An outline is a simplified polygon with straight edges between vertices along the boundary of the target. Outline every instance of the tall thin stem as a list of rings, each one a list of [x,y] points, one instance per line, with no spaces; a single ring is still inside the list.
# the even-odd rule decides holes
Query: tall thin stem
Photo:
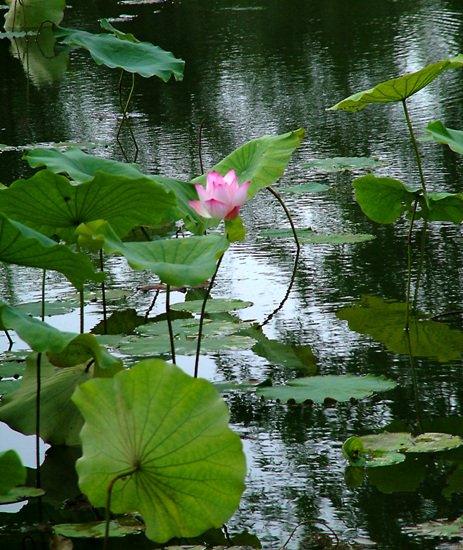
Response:
[[[197,348],[196,353],[194,373],[194,377],[197,378],[199,369],[199,361],[201,345],[202,334],[203,324],[205,314],[206,304],[208,299],[217,274],[221,264],[224,254],[222,254],[217,262],[216,269],[212,277],[209,285],[207,289],[206,294],[202,306],[200,315],[200,319],[198,333]]]
[[[80,302],[80,333],[83,334],[84,332],[84,291],[82,288],[79,292]]]
[[[412,350],[410,334],[409,331],[406,331],[406,335],[408,351],[409,355],[410,367],[412,376],[412,380],[414,393],[414,398],[417,417],[417,425],[419,433],[423,433],[423,429],[421,417],[421,412],[419,400],[418,395],[418,386],[414,361],[413,350]]]
[[[425,249],[425,245],[427,226],[427,222],[425,221],[422,229],[422,233],[420,251],[420,259],[418,269],[414,294],[413,304],[412,308],[415,313],[417,309],[418,293],[420,284],[423,271],[424,259]]]
[[[128,107],[132,98],[133,93],[135,84],[135,73],[132,73],[132,84],[127,101],[124,107],[122,97],[122,82],[124,74],[124,70],[122,70],[118,86],[119,98],[120,107],[122,112],[122,118],[117,131],[116,138],[123,155],[126,162],[129,162],[124,149],[119,139],[119,138],[123,123],[125,122],[128,128],[131,137],[135,147],[135,154],[133,162],[136,162],[139,150],[137,142],[133,133],[131,125],[127,116]]]
[[[412,260],[412,233],[413,225],[417,207],[418,201],[416,200],[414,204],[414,208],[411,216],[409,228],[407,240],[407,255],[408,259],[407,278],[406,301],[406,315],[405,330],[409,331],[410,313],[411,282]]]
[[[101,286],[102,293],[103,311],[103,327],[104,333],[106,336],[107,332],[107,314],[106,301],[105,286],[104,281],[102,281]],[[104,250],[100,249],[100,268],[103,273],[104,271],[104,260],[103,251]]]
[[[171,349],[172,364],[176,364],[175,349],[174,338],[171,318],[170,311],[170,285],[166,285],[166,315],[169,333]]]
[[[410,135],[414,149],[416,159],[420,176],[421,183],[425,200],[428,205],[427,191],[423,172],[421,158],[419,151],[417,142],[414,133],[405,99],[403,99],[402,102],[403,107]]]
[[[130,476],[138,470],[138,466],[126,472],[120,474],[111,480],[108,486],[107,493],[106,511],[105,518],[105,532],[104,539],[103,550],[106,550],[109,538],[110,516],[110,512],[111,496],[113,487],[116,481],[123,478]]]
[[[271,187],[270,186],[266,188],[275,196],[282,206],[287,216],[290,223],[294,238],[298,251],[300,250],[300,245],[297,234],[296,229],[289,211],[280,195]]]
[[[36,487],[41,489],[40,462],[40,412],[41,380],[41,353],[38,352],[36,362],[36,417],[35,422],[36,444]]]
[[[44,321],[45,317],[45,295],[46,275],[46,271],[47,270],[43,269],[42,279],[42,283],[41,306],[41,318],[42,322]]]

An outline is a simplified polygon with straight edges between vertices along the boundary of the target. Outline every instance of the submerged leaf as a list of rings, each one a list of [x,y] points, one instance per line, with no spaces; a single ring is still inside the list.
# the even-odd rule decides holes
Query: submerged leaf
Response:
[[[408,333],[409,341],[404,330],[406,309],[406,304],[390,300],[383,300],[379,297],[366,295],[349,307],[339,309],[336,314],[338,318],[348,321],[350,330],[369,335],[377,341],[386,345],[387,349],[396,353],[408,355],[411,348],[412,356],[429,357],[443,363],[460,360],[460,356],[463,349],[463,335],[462,331],[450,328],[443,323],[411,316]]]
[[[115,482],[112,490],[111,509],[116,514],[138,509],[146,525],[146,537],[161,543],[173,537],[186,537],[199,535],[211,527],[218,527],[228,520],[238,505],[244,487],[245,461],[240,439],[228,426],[229,415],[227,407],[213,386],[205,380],[191,378],[174,365],[154,360],[146,360],[119,374],[112,380],[95,379],[79,387],[73,398],[87,421],[82,431],[83,457],[77,461],[80,488],[96,507],[106,506],[108,484],[123,473],[127,475]]]
[[[285,402],[289,400],[293,400],[297,403],[301,403],[305,401],[310,400],[316,403],[323,403],[328,399],[338,401],[347,401],[352,398],[360,399],[371,394],[376,391],[385,391],[396,387],[396,382],[387,379],[383,376],[377,377],[370,375],[363,376],[343,375],[329,375],[325,376],[315,376],[290,380],[287,385],[257,388],[257,394],[269,399],[279,400]]]

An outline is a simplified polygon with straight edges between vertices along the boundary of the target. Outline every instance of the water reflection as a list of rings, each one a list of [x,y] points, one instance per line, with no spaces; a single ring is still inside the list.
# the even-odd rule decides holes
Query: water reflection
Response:
[[[319,0],[265,1],[260,0],[121,3],[102,1],[77,3],[66,11],[64,25],[99,32],[97,20],[105,16],[142,40],[150,40],[186,60],[185,81],[169,84],[138,78],[131,107],[131,122],[141,148],[139,162],[143,171],[188,179],[199,174],[198,137],[200,122],[205,119],[201,152],[206,170],[248,139],[306,127],[306,137],[277,188],[308,182],[328,183],[327,192],[304,196],[284,196],[298,226],[321,232],[372,233],[377,240],[356,245],[303,245],[292,290],[283,307],[277,311],[290,283],[296,253],[293,241],[271,241],[257,236],[261,230],[288,226],[284,213],[269,194],[259,193],[243,210],[243,219],[249,233],[244,244],[235,244],[225,257],[213,295],[253,301],[254,306],[237,315],[263,324],[265,337],[292,346],[310,346],[317,359],[317,373],[386,374],[400,384],[390,393],[334,408],[276,405],[244,395],[228,395],[233,425],[243,437],[251,466],[245,498],[230,525],[240,530],[246,527],[262,537],[266,546],[282,545],[297,523],[320,518],[346,538],[371,538],[382,548],[435,548],[434,542],[413,543],[400,527],[439,517],[454,517],[463,510],[462,494],[456,492],[447,500],[441,492],[458,460],[412,459],[409,492],[383,492],[384,480],[368,476],[358,488],[346,485],[341,443],[350,436],[380,431],[397,419],[405,430],[416,428],[415,395],[407,358],[393,353],[367,335],[354,332],[335,313],[367,294],[403,301],[405,292],[407,220],[389,226],[379,226],[367,220],[353,199],[350,183],[356,174],[320,174],[300,167],[301,162],[332,156],[373,155],[392,163],[374,173],[393,176],[413,186],[418,176],[400,105],[370,106],[356,114],[325,112],[327,108],[353,93],[463,51],[463,14],[459,0],[406,2]],[[94,64],[84,51],[72,51],[66,73],[66,56],[55,58],[56,68],[44,74],[31,55],[26,65],[22,47],[17,44],[14,58],[7,40],[0,41],[1,143],[18,146],[37,141],[86,141],[95,144],[94,155],[122,160],[115,139],[120,113],[117,95],[118,73]],[[434,313],[462,308],[460,228],[438,223],[428,230],[424,276],[419,301],[421,309]],[[417,380],[424,421],[445,415],[461,415],[462,391],[460,365],[443,366],[434,360],[417,360]],[[463,71],[450,71],[409,101],[412,120],[419,136],[429,120],[442,119],[448,127],[462,128]],[[200,372],[216,381],[269,377],[281,382],[294,375],[294,369],[273,363],[268,357],[249,351],[211,356]],[[461,159],[438,144],[420,143],[425,158],[425,174],[433,190],[459,191],[463,171]],[[151,274],[131,271],[122,259],[108,259],[109,287],[127,289],[127,305],[144,314],[152,299],[133,289],[154,282]],[[2,266],[1,297],[12,304],[40,298],[31,271]],[[4,184],[32,173],[16,151],[0,155],[0,179]],[[47,290],[54,299],[70,291],[61,278],[53,275]],[[289,546],[296,549],[313,527],[305,525]],[[89,307],[89,328],[102,317],[98,306]],[[77,319],[70,316],[53,319],[60,327]],[[417,251],[420,237],[418,225],[414,242]],[[190,357],[184,360],[185,370],[192,369]],[[124,144],[130,150],[130,138],[123,134]]]

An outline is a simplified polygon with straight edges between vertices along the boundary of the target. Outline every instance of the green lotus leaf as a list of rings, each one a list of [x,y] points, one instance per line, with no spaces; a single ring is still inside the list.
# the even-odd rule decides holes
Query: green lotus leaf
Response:
[[[252,302],[240,300],[241,299],[209,299],[206,303],[206,312],[211,313],[223,312],[237,310],[252,306]],[[191,301],[180,302],[171,305],[171,309],[178,311],[185,311],[197,313],[200,313],[203,305],[203,300],[189,300]]]
[[[80,224],[100,220],[109,221],[118,237],[123,237],[134,227],[141,224],[158,225],[169,218],[169,214],[176,204],[176,199],[173,193],[167,193],[163,187],[150,179],[141,177],[137,179],[97,172],[92,180],[73,186],[68,179],[49,170],[41,170],[28,180],[19,179],[0,194],[0,210],[15,220],[49,236],[58,234],[68,242],[75,242],[75,230]]]
[[[0,453],[0,495],[3,495],[9,492],[10,490],[19,485],[24,485],[26,479],[27,471],[20,458],[14,450],[8,450]]]
[[[373,392],[390,390],[396,386],[395,382],[387,379],[383,376],[377,377],[370,375],[361,376],[345,375],[328,375],[326,376],[315,376],[290,380],[287,384],[280,386],[264,387],[258,388],[257,394],[269,399],[279,400],[286,403],[289,400],[293,400],[297,403],[302,403],[309,400],[315,403],[323,403],[328,401],[347,401],[353,398],[360,399],[372,394]]]
[[[329,158],[311,161],[307,163],[302,163],[300,167],[307,168],[311,168],[317,171],[326,172],[335,172],[351,170],[368,169],[374,168],[380,166],[384,166],[389,163],[381,161],[377,158],[371,157],[332,157],[334,158]]]
[[[208,280],[214,273],[216,269],[216,262],[229,246],[228,239],[214,232],[205,236],[169,239],[147,242],[122,242],[109,224],[105,223],[95,228],[93,239],[104,238],[104,249],[107,254],[122,254],[134,270],[139,271],[147,269],[153,272],[166,284],[177,287],[188,286],[194,287]],[[80,227],[76,233],[82,232],[84,227]]]
[[[79,30],[57,27],[54,31],[56,39],[60,42],[74,46],[82,47],[88,51],[97,64],[103,64],[110,68],[119,68],[131,73],[136,73],[147,78],[155,76],[166,82],[173,76],[177,80],[182,80],[185,62],[172,54],[148,42],[135,42],[123,39],[111,33],[95,34]]]
[[[80,445],[80,431],[84,421],[77,408],[71,401],[71,396],[78,385],[92,378],[93,372],[84,365],[64,369],[50,365],[42,355],[41,364],[41,385],[40,436],[43,440],[51,444],[62,445]],[[0,420],[7,423],[11,428],[27,435],[36,433],[37,366],[36,356],[29,356],[19,390],[3,396],[0,411]]]
[[[405,212],[412,210],[412,204],[420,195],[420,188],[412,189],[395,179],[384,177],[378,178],[371,174],[356,179],[352,184],[355,189],[355,197],[363,212],[372,220],[378,223],[388,224],[393,222]]]
[[[460,154],[463,154],[463,131],[460,131],[446,128],[440,120],[435,122],[429,123],[425,130],[428,132],[435,141],[448,145],[452,150]]]
[[[319,234],[309,228],[307,229],[297,229],[296,231],[298,238],[300,244],[344,244],[364,242],[376,238],[372,235],[368,234]],[[263,237],[295,239],[291,229],[274,229],[261,232],[259,236]]]
[[[203,324],[202,333],[203,337],[207,336],[220,337],[250,328],[248,323],[241,323],[224,320],[220,320],[212,321],[206,318]],[[198,336],[199,326],[199,320],[195,319],[175,319],[171,324],[174,335],[182,334],[186,337],[195,338]],[[164,321],[159,322],[151,322],[137,328],[137,332],[144,335],[164,337],[168,337],[169,333],[168,324]],[[2,370],[0,366],[0,375],[2,374]]]
[[[79,302],[70,300],[62,300],[51,302],[45,301],[45,306],[44,308],[46,316],[55,316],[69,313],[79,307]],[[24,312],[35,317],[40,317],[42,313],[42,301],[37,301],[33,302],[18,304],[14,306],[17,311]]]
[[[339,309],[336,314],[337,318],[347,320],[350,330],[363,334],[367,334],[377,341],[385,344],[388,350],[401,354],[408,355],[411,347],[413,356],[426,357],[431,357],[442,363],[460,361],[460,357],[463,350],[463,331],[452,329],[443,323],[411,316],[408,332],[410,343],[404,330],[406,310],[406,304],[390,300],[383,300],[376,296],[366,295],[349,307]]]
[[[286,188],[279,190],[282,192],[296,194],[300,194],[320,192],[327,190],[329,187],[328,185],[316,183],[307,183],[309,184],[304,184],[292,187]]]
[[[105,349],[100,347],[94,335],[90,334],[80,334],[65,332],[18,311],[13,307],[0,301],[0,328],[4,330],[13,329],[22,340],[26,342],[33,351],[40,353],[48,352],[58,365],[65,366],[76,364],[72,358],[76,354],[81,358],[85,356],[85,360],[91,357],[95,360],[99,375],[110,376],[123,367],[118,359],[111,356]]]
[[[342,448],[343,454],[346,459],[350,461],[354,461],[358,460],[361,455],[364,451],[364,447],[362,441],[359,437],[354,436],[347,439],[344,443]]]
[[[5,0],[9,9],[5,16],[5,29],[8,31],[18,31],[23,30],[38,29],[44,21],[49,21],[50,23],[59,24],[63,18],[66,5],[64,0]]]
[[[73,251],[65,245],[59,244],[34,230],[10,219],[0,211],[0,262],[57,271],[62,274],[79,290],[83,289],[83,284],[89,280],[100,282],[105,279],[105,273],[95,272],[95,268],[86,254]],[[17,205],[19,210],[22,205]],[[4,190],[0,194],[8,192]]]
[[[371,468],[374,467],[382,467],[395,465],[405,461],[406,457],[405,455],[399,452],[383,451],[378,451],[368,456],[365,460],[365,467]]]
[[[33,487],[22,487],[16,487],[12,489],[6,494],[0,494],[0,505],[6,504],[10,504],[27,500],[31,498],[35,498],[43,496],[46,492],[42,489],[40,489]]]
[[[261,189],[270,186],[282,175],[293,152],[300,144],[306,131],[301,129],[278,136],[265,136],[248,142],[233,152],[211,169],[225,175],[229,170],[235,169],[240,185],[246,181],[251,182],[248,188],[248,201]],[[204,185],[206,181],[206,174],[191,181]]]
[[[76,182],[82,183],[92,179],[98,170],[115,176],[123,176],[136,179],[146,177],[141,171],[137,164],[129,163],[125,163],[94,156],[83,152],[81,149],[72,147],[63,152],[53,149],[36,148],[31,151],[24,157],[32,168],[45,167],[57,174],[68,174],[70,178]]]
[[[418,215],[427,221],[449,221],[457,225],[459,225],[463,220],[463,193],[457,193],[453,194],[433,192],[434,193],[428,193],[428,205],[422,204],[423,208]]]
[[[403,532],[413,536],[413,537],[420,536],[428,538],[461,538],[463,530],[463,515],[453,520],[443,519],[421,523],[415,526],[407,527],[403,528]],[[455,546],[455,550],[459,547]]]
[[[205,229],[210,225],[210,221],[202,219],[189,205],[189,201],[197,200],[197,193],[193,184],[159,175],[149,176],[142,173],[137,165],[96,157],[83,152],[79,149],[71,148],[64,152],[37,148],[28,153],[25,158],[33,168],[44,166],[56,173],[67,173],[71,179],[81,183],[92,179],[97,171],[102,171],[110,174],[124,176],[136,179],[143,177],[151,179],[162,186],[168,191],[172,191],[177,198],[178,206],[173,212],[171,220],[175,221],[184,217],[196,234],[204,234]]]
[[[448,58],[446,60],[434,63],[416,72],[383,82],[371,89],[359,92],[343,100],[327,110],[336,110],[340,109],[355,112],[360,110],[372,103],[380,103],[402,101],[419,91],[431,82],[445,70],[459,66],[459,63],[452,63]]]
[[[394,433],[384,432],[380,434],[364,436],[361,439],[365,452],[378,450],[383,451],[396,451],[412,453],[437,452],[452,449],[463,445],[463,440],[458,436],[445,433],[424,433],[417,436],[413,436],[407,433]]]
[[[106,521],[95,522],[84,523],[58,524],[53,526],[54,533],[64,537],[75,538],[103,538],[105,535]],[[127,517],[113,519],[109,524],[109,537],[124,537],[122,536],[137,534],[144,531],[144,525],[135,518]]]
[[[117,477],[112,489],[111,509],[115,514],[135,510],[139,511],[146,525],[146,534],[149,539],[162,543],[174,537],[194,537],[213,527],[219,527],[230,518],[240,501],[246,469],[240,438],[228,428],[229,413],[226,405],[214,387],[207,380],[191,378],[177,367],[158,360],[146,360],[110,379],[96,379],[79,386],[73,398],[86,420],[81,433],[83,456],[76,463],[80,488],[97,508],[106,506],[108,485]]]
[[[167,333],[164,338],[157,336],[148,336],[141,338],[127,337],[121,340],[119,345],[116,346],[118,351],[123,354],[130,355],[143,356],[147,355],[151,356],[169,354],[171,353],[171,345]],[[255,340],[247,336],[236,334],[226,334],[219,337],[203,336],[201,343],[201,353],[233,351],[250,349],[254,346]],[[195,336],[191,336],[181,332],[176,332],[174,336],[175,351],[179,355],[194,355],[197,350],[197,341]]]

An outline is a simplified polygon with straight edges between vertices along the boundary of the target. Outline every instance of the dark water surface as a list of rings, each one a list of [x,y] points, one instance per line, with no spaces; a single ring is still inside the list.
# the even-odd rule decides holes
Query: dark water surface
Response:
[[[382,374],[398,382],[397,389],[356,402],[327,407],[276,404],[237,394],[228,397],[233,426],[243,438],[249,465],[246,493],[228,528],[233,533],[246,529],[258,536],[266,547],[280,548],[297,524],[305,522],[290,542],[289,548],[312,548],[303,538],[325,523],[344,541],[381,549],[437,548],[440,542],[411,538],[402,528],[435,519],[454,519],[463,513],[462,482],[443,494],[450,477],[460,476],[463,453],[411,456],[400,466],[374,469],[357,488],[346,482],[347,466],[340,447],[349,436],[380,432],[388,427],[416,431],[418,405],[424,430],[463,434],[461,360],[445,361],[420,357],[415,362],[417,377],[414,389],[408,356],[394,353],[367,335],[354,332],[335,313],[366,295],[405,301],[408,221],[400,220],[392,226],[380,226],[367,219],[356,204],[350,183],[359,173],[321,174],[300,165],[311,160],[339,156],[376,156],[391,163],[374,173],[394,177],[413,187],[420,183],[400,104],[372,105],[355,114],[324,110],[350,95],[463,51],[463,8],[461,0],[202,0],[142,2],[78,1],[67,10],[62,25],[98,32],[98,19],[107,18],[118,28],[170,51],[186,61],[184,81],[167,83],[138,77],[130,110],[133,129],[140,147],[138,162],[144,172],[187,180],[199,174],[198,131],[203,119],[202,158],[206,170],[249,139],[306,128],[306,136],[275,189],[313,181],[330,185],[323,194],[283,195],[297,225],[323,233],[370,233],[377,239],[360,244],[303,245],[290,297],[263,328],[267,337],[294,346],[310,346],[317,360],[317,374]],[[82,49],[54,61],[53,67],[34,50],[26,61],[23,43],[1,40],[0,45],[0,143],[14,146],[65,141],[95,143],[92,154],[123,161],[114,137],[119,121],[118,72],[96,65]],[[270,193],[261,192],[241,210],[248,233],[245,242],[234,245],[224,260],[212,295],[250,300],[255,304],[240,316],[263,323],[282,302],[290,282],[296,253],[293,241],[259,238],[261,230],[289,226],[283,211]],[[430,314],[463,309],[461,228],[450,224],[432,224],[427,233],[425,266],[418,307]],[[463,129],[463,69],[447,72],[409,100],[410,115],[418,137],[429,122],[441,119],[448,128]],[[280,366],[249,351],[211,355],[203,364],[203,375],[215,380],[266,379],[282,382],[299,374],[290,366]],[[426,179],[431,190],[462,191],[463,159],[440,144],[420,143]],[[40,297],[32,270],[1,266],[0,290],[2,299],[13,304]],[[131,272],[120,259],[111,260],[111,286],[128,290],[153,281],[151,274]],[[0,153],[0,181],[6,184],[32,173],[17,150]],[[52,296],[61,297],[70,289],[58,276],[49,286]],[[151,297],[137,293],[128,301],[142,312],[148,308]],[[69,330],[78,330],[77,316],[67,315],[54,322]],[[89,329],[102,312],[89,307]],[[192,358],[180,358],[179,364],[191,372]],[[12,515],[1,514],[0,522],[20,521]],[[23,521],[32,521],[34,510],[23,513]],[[124,132],[124,145],[131,152],[131,142]],[[97,547],[81,541],[77,548]],[[416,251],[420,241],[418,229],[414,241]]]

